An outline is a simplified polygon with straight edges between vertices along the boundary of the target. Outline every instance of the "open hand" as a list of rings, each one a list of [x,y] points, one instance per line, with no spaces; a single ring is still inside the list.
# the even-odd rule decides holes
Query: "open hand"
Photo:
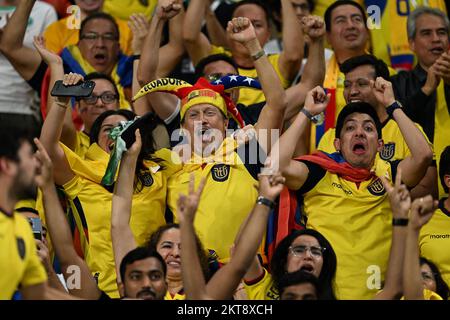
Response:
[[[40,55],[44,62],[45,62],[50,66],[53,64],[58,64],[62,65],[63,62],[61,57],[57,54],[47,49],[45,45],[45,39],[41,36],[35,36],[33,42],[34,46]]]
[[[132,44],[132,49],[134,54],[140,54],[142,50],[142,46],[147,35],[150,27],[150,25],[145,15],[141,13],[136,14],[132,14],[129,18],[128,25],[131,30],[133,35]]]

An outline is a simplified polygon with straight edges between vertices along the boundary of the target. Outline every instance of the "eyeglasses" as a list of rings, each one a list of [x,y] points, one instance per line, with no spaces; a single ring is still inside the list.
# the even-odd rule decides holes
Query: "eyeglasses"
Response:
[[[118,36],[114,34],[110,33],[107,33],[102,35],[93,32],[87,33],[86,33],[80,36],[80,39],[83,39],[92,42],[96,41],[99,38],[103,39],[102,40],[110,42],[119,40],[118,39]]]
[[[98,98],[101,98],[101,101],[105,104],[109,104],[115,102],[119,98],[118,95],[111,93],[104,93],[98,96],[96,95],[90,95],[92,96],[82,98],[82,100],[86,102],[87,104],[92,105],[97,103]]]
[[[299,245],[297,246],[290,246],[289,249],[290,251],[293,255],[298,257],[306,254],[307,251],[310,251],[311,255],[315,258],[319,258],[323,256],[323,252],[327,249],[319,246],[311,246]]]
[[[434,274],[426,272],[421,272],[422,279],[425,281],[433,281],[434,283],[435,279]]]

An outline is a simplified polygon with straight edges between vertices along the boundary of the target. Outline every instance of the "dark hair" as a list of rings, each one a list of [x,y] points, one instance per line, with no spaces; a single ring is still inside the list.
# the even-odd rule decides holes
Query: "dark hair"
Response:
[[[96,72],[92,72],[88,74],[84,77],[85,82],[86,81],[89,80],[93,80],[102,79],[107,81],[111,83],[114,89],[114,93],[119,97],[119,92],[117,88],[117,86],[112,78],[108,75],[103,73]]]
[[[1,139],[0,148],[0,158],[3,157],[13,161],[19,162],[20,160],[18,154],[19,150],[24,142],[29,142],[34,149],[33,136],[31,128],[26,128],[19,124],[7,124],[3,123],[0,127],[0,135]]]
[[[442,185],[445,192],[447,193],[449,192],[449,188],[445,185],[444,176],[446,175],[450,175],[450,145],[444,149],[444,150],[441,154],[441,155],[439,163],[439,174],[441,185]]]
[[[137,261],[143,260],[149,258],[156,258],[161,264],[163,270],[164,278],[166,275],[167,267],[163,259],[159,253],[154,250],[150,250],[144,247],[137,247],[126,254],[123,258],[120,264],[120,275],[123,283],[125,283],[125,277],[126,267],[131,264]]]
[[[162,160],[153,156],[155,149],[155,144],[153,136],[153,131],[161,121],[157,116],[154,116],[149,119],[146,129],[147,134],[143,135],[141,129],[142,147],[137,160],[136,170],[135,174],[137,178],[137,182],[135,186],[137,191],[141,191],[144,185],[145,178],[145,174],[148,170],[144,163],[147,160],[155,162],[161,162]],[[135,119],[136,115],[133,111],[123,109],[117,110],[108,110],[99,115],[93,124],[90,133],[90,144],[98,143],[98,138],[102,124],[107,117],[114,115],[119,115],[125,117],[129,121]]]
[[[329,241],[319,232],[313,229],[304,229],[302,230],[296,230],[292,232],[281,241],[276,248],[270,263],[271,273],[275,287],[278,288],[282,277],[287,273],[286,270],[287,259],[289,252],[289,248],[294,240],[303,235],[308,235],[314,237],[319,243],[322,248],[326,248],[323,254],[323,265],[318,280],[320,291],[322,294],[322,298],[326,300],[334,300],[336,299],[333,288],[333,281],[336,273],[337,261],[336,255]]]
[[[266,3],[260,0],[243,0],[234,4],[232,11],[232,16],[233,16],[235,11],[240,7],[244,5],[248,5],[251,4],[255,5],[259,7],[264,11],[266,16],[266,20],[270,28],[270,24],[272,19],[271,13]]]
[[[117,38],[118,41],[120,37],[120,33],[118,25],[114,18],[109,14],[102,12],[97,12],[92,14],[91,14],[84,19],[81,24],[79,32],[79,36],[80,40],[83,34],[84,34],[84,30],[86,26],[86,25],[89,21],[97,19],[101,19],[110,21],[113,25],[116,32]]]
[[[359,101],[357,102],[352,102],[347,104],[341,111],[338,116],[336,124],[335,138],[340,138],[340,135],[343,128],[345,119],[350,115],[354,113],[361,113],[369,115],[371,117],[375,124],[378,135],[378,139],[382,139],[382,126],[378,116],[375,110],[369,103]]]
[[[279,281],[278,286],[279,293],[280,299],[285,289],[288,287],[305,283],[308,283],[314,286],[316,294],[319,299],[319,283],[317,277],[310,273],[302,270],[299,270],[291,273],[285,273]]]
[[[450,297],[450,292],[449,288],[447,284],[442,278],[441,274],[438,267],[431,261],[423,257],[419,257],[420,262],[420,266],[427,264],[430,268],[435,278],[436,286],[436,293],[440,296],[445,300],[448,300]]]
[[[205,75],[204,70],[207,65],[214,62],[219,61],[223,61],[233,66],[236,70],[237,72],[238,68],[238,67],[236,63],[233,58],[225,54],[221,53],[219,54],[215,54],[207,56],[203,58],[199,61],[195,67],[195,77],[197,78],[201,77]]]
[[[365,22],[367,19],[366,14],[364,10],[360,4],[354,1],[348,0],[338,0],[340,1],[336,1],[329,6],[326,10],[324,15],[324,19],[326,27],[327,32],[331,31],[331,21],[332,11],[338,7],[344,5],[351,5],[357,8],[361,13],[364,20]],[[367,27],[365,23],[364,24],[364,25],[367,30]]]
[[[171,229],[180,229],[179,224],[171,223],[159,227],[151,236],[149,240],[147,246],[150,250],[157,250],[157,245],[161,238],[165,232]],[[205,279],[205,281],[208,281],[211,275],[210,273],[209,266],[208,258],[201,242],[197,235],[195,233],[195,238],[197,251],[200,262]]]
[[[381,77],[389,82],[390,76],[388,67],[384,61],[375,57],[375,56],[368,54],[364,55],[356,56],[348,59],[343,62],[340,66],[340,70],[345,74],[349,73],[355,69],[360,66],[368,65],[372,66],[375,70],[375,77]]]

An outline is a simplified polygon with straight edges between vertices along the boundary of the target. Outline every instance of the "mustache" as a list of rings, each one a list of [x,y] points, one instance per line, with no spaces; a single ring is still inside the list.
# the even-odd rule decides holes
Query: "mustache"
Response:
[[[145,295],[149,295],[153,297],[154,298],[156,298],[156,294],[153,290],[149,288],[146,288],[142,290],[137,293],[137,298],[138,298]]]

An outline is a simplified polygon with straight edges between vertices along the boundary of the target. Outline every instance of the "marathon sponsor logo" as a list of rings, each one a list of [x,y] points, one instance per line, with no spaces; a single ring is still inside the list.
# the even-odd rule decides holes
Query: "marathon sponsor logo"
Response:
[[[350,190],[345,189],[341,184],[333,182],[332,185],[333,187],[341,189],[346,195],[352,195],[352,191]]]
[[[385,189],[380,179],[376,179],[373,183],[368,186],[368,190],[372,195],[376,196],[380,196],[384,194],[385,193]]]
[[[450,234],[430,234],[430,239],[450,239]]]

